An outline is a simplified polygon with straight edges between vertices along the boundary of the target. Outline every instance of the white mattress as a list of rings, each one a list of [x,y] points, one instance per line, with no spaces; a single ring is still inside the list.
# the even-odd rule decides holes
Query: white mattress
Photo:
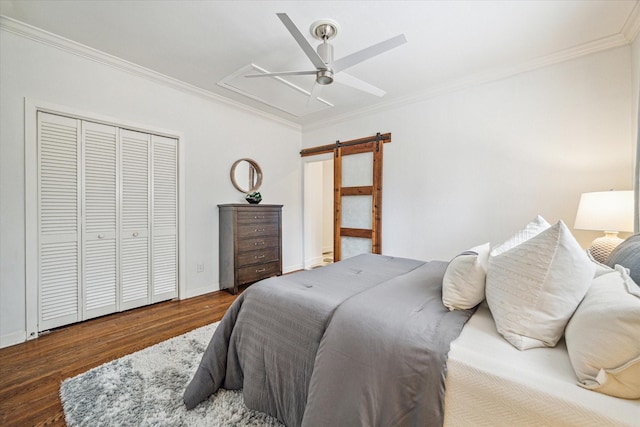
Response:
[[[539,348],[522,351],[517,350],[499,335],[488,307],[484,302],[468,322],[459,336],[451,345],[447,367],[445,403],[445,426],[608,426],[640,426],[640,400],[626,400],[587,390],[577,385],[577,380],[570,363],[563,339],[555,348]]]

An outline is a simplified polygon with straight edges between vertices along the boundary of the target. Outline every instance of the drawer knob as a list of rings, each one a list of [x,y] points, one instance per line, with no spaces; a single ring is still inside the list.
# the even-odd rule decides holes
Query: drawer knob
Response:
[[[257,268],[256,273],[258,273],[266,271],[266,268],[261,268],[263,269],[258,269]]]
[[[135,232],[131,235],[133,235],[133,237],[138,237],[139,233],[137,232]]]
[[[258,255],[260,256],[256,255],[255,258],[256,259],[260,259],[265,258],[266,255],[262,254],[263,255]]]
[[[96,237],[98,237],[98,239],[102,239],[106,236],[104,234],[100,234]]]
[[[255,242],[254,245],[255,246],[263,245],[266,243],[263,241],[259,242]]]

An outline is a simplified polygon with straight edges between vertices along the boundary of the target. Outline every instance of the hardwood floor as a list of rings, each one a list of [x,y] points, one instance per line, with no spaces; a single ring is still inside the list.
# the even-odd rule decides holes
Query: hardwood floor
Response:
[[[66,425],[59,396],[59,386],[64,379],[74,376],[107,362],[219,320],[236,297],[224,291],[220,291],[180,301],[170,301],[102,317],[55,330],[32,341],[0,349],[0,426]]]

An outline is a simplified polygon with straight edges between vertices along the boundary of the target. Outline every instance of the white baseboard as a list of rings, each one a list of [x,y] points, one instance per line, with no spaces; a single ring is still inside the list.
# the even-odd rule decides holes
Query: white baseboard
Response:
[[[322,252],[325,253],[329,252],[333,252],[333,246],[331,245],[332,246],[327,246],[322,248]]]
[[[288,267],[283,267],[283,273],[288,273],[301,270],[305,267],[301,264],[294,264],[296,265],[286,266]]]
[[[0,336],[0,348],[3,348],[22,343],[26,341],[26,331],[19,331],[13,333]]]
[[[190,298],[195,297],[220,290],[220,286],[217,282],[211,285],[199,287],[194,289],[187,289],[185,295],[179,299],[186,299]],[[295,264],[287,267],[283,267],[283,273],[288,273],[301,270],[304,268],[301,264]],[[322,258],[320,257],[317,266],[322,262]]]
[[[199,287],[194,289],[186,289],[186,294],[179,299],[185,299],[194,297],[202,295],[220,290],[219,282],[214,284],[206,286]]]
[[[318,266],[323,264],[323,258],[322,256],[318,256],[304,261],[304,268],[306,269],[310,269]]]

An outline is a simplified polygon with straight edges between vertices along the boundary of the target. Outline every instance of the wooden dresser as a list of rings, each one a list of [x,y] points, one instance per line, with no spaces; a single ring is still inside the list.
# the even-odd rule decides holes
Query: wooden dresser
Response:
[[[219,206],[219,270],[220,288],[228,290],[231,294],[237,294],[239,286],[252,283],[265,278],[282,274],[282,205],[223,204]]]

